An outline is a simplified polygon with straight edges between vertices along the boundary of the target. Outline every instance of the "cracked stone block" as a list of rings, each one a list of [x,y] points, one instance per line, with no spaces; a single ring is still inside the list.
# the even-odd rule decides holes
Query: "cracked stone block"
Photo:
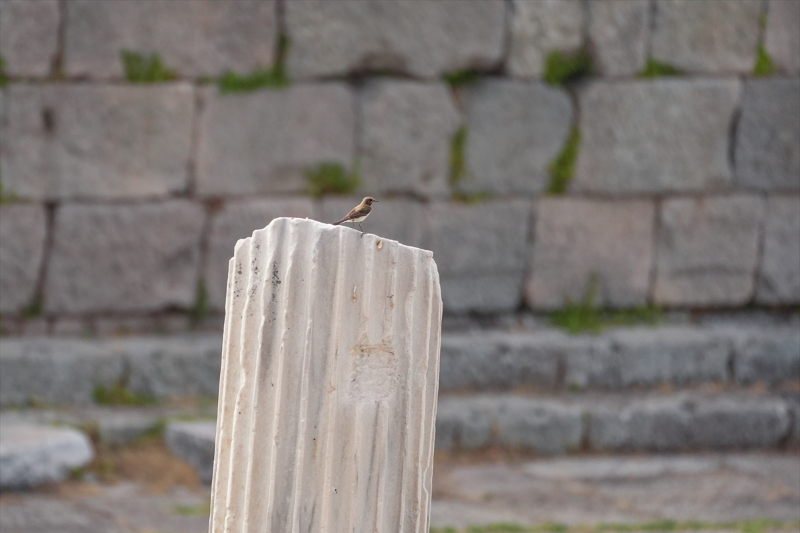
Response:
[[[46,231],[46,216],[45,209],[42,205],[17,203],[0,206],[0,294],[0,312],[14,314],[18,313],[33,300],[44,254]]]
[[[194,105],[194,90],[189,84],[165,84],[154,86],[67,84],[28,85],[12,84],[5,90],[4,105],[5,123],[0,136],[3,185],[21,197],[40,199],[100,198],[107,199],[163,196],[186,190]]]
[[[585,24],[585,11],[583,2],[572,0],[514,0],[511,5],[512,9],[510,28],[509,56],[507,62],[507,70],[512,76],[525,78],[541,77],[547,56],[551,51],[569,51],[579,48],[583,42],[583,32]]]
[[[736,382],[745,384],[761,381],[773,384],[786,380],[800,379],[800,330],[792,328],[767,328],[742,332],[735,336],[734,351],[734,370]]]
[[[532,205],[528,200],[484,201],[474,205],[445,202],[430,203],[427,210],[428,232],[425,248],[434,251],[434,257],[440,267],[443,300],[445,309],[450,312],[480,311],[487,312],[516,309],[519,303],[527,253],[527,238]]]
[[[637,73],[644,65],[646,57],[650,1],[646,0],[597,0],[589,3],[589,22],[588,31],[595,58],[594,68],[604,76],[631,76]]]
[[[369,83],[361,94],[361,137],[359,149],[361,183],[361,190],[374,196],[386,192],[412,192],[424,195],[440,195],[449,192],[448,181],[451,140],[461,121],[459,113],[446,85],[439,83],[419,83],[407,81],[376,80]]]
[[[285,11],[287,32],[292,38],[286,67],[292,78],[321,77],[368,71],[389,71],[419,77],[431,78],[447,72],[470,68],[486,68],[499,63],[503,53],[505,18],[505,3],[501,0],[481,0],[465,2],[423,0],[414,2],[336,2],[320,1],[286,2]]]
[[[149,0],[143,3],[137,0],[115,0],[111,2],[96,2],[92,0],[71,0],[65,3],[66,9],[65,54],[64,61],[66,73],[72,76],[89,76],[93,78],[119,78],[125,76],[120,54],[123,49],[146,55],[158,53],[165,66],[184,76],[220,75],[228,70],[243,72],[259,67],[268,67],[273,63],[277,38],[276,2],[269,0],[240,0],[229,2],[220,2],[213,0]]]
[[[424,224],[423,219],[424,209],[423,204],[415,200],[395,197],[383,198],[377,197],[378,203],[372,205],[373,210],[369,218],[361,223],[365,232],[388,239],[395,240],[409,246],[418,247],[422,246]],[[332,223],[341,219],[354,207],[361,201],[362,197],[358,196],[341,197],[337,196],[326,196],[321,200],[319,218],[323,222]],[[358,222],[354,227],[358,231]],[[348,222],[345,227],[351,227]]]
[[[563,306],[567,298],[578,302],[584,297],[592,283],[596,283],[596,305],[619,307],[640,305],[647,301],[649,289],[649,278],[653,260],[653,249],[655,210],[652,202],[647,200],[619,200],[613,201],[570,198],[545,198],[538,200],[534,244],[531,254],[530,271],[525,290],[527,303],[534,309],[554,309]]]
[[[5,73],[14,76],[45,76],[49,74],[58,49],[59,17],[59,0],[1,0],[0,5],[0,55],[5,61]]]
[[[735,182],[740,187],[762,190],[800,189],[800,108],[800,78],[770,78],[745,80],[741,115],[736,132],[735,157],[736,165]]]
[[[742,305],[751,299],[754,288],[754,275],[758,260],[758,240],[764,214],[764,202],[757,196],[739,194],[727,196],[704,198],[677,198],[665,200],[662,205],[660,233],[658,239],[657,261],[654,299],[659,304],[685,306]]]
[[[166,425],[164,439],[167,446],[173,454],[187,462],[194,468],[203,483],[210,483],[212,479],[215,446],[216,422],[212,421],[200,421],[196,422],[172,422]]]
[[[197,169],[197,190],[199,194],[213,196],[261,193],[305,192],[307,184],[304,172],[315,168],[322,163],[339,163],[346,168],[351,164],[355,151],[355,103],[352,91],[343,83],[331,82],[312,85],[294,85],[280,90],[263,90],[245,94],[220,95],[216,88],[207,88],[202,95],[205,105],[199,121],[200,135]]]
[[[772,59],[776,67],[790,74],[800,74],[800,23],[800,3],[795,0],[769,0],[767,15],[768,14],[764,40],[765,49]]]
[[[199,266],[200,238],[205,214],[202,206],[185,200],[173,200],[168,202],[108,205],[88,204],[67,204],[60,207],[56,214],[54,241],[45,287],[45,308],[48,312],[61,313],[101,312],[110,310],[138,312],[162,310],[172,306],[189,308],[195,300]]]
[[[800,196],[789,195],[784,197],[773,196],[767,198],[765,234],[758,283],[756,290],[756,301],[768,304],[800,304]]]
[[[23,422],[3,423],[0,429],[0,490],[31,488],[47,481],[60,481],[66,478],[72,469],[84,466],[93,458],[94,454],[89,438],[81,432],[70,428],[60,428]]]
[[[616,82],[594,82],[580,93],[581,139],[572,190],[615,194],[693,191],[727,187],[730,183],[732,171],[729,164],[729,133],[740,92],[740,81],[733,79],[662,79]]]
[[[720,0],[716,1],[674,0],[655,0],[655,16],[652,40],[652,56],[657,60],[669,63],[684,71],[695,73],[750,73],[753,68],[759,35],[759,18],[762,4],[761,0]]]
[[[466,117],[466,175],[459,181],[458,188],[466,192],[487,191],[501,194],[542,192],[551,178],[546,167],[561,150],[568,136],[574,113],[569,96],[563,89],[556,89],[539,82],[527,82],[497,79],[481,81],[465,89],[464,96]]]
[[[226,202],[220,211],[213,216],[210,229],[204,279],[209,298],[209,304],[212,309],[224,310],[227,286],[229,262],[233,256],[235,246],[238,240],[248,237],[256,230],[265,227],[275,218],[284,217],[314,218],[314,205],[310,198],[288,198],[281,199],[247,200],[234,200]]]

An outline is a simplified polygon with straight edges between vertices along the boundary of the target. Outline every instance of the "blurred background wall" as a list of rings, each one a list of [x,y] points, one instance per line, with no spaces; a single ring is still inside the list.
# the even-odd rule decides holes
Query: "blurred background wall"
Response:
[[[364,230],[432,250],[440,271],[447,314],[550,311],[590,295],[599,306],[689,308],[797,307],[800,295],[800,2],[789,0],[348,1],[76,0],[0,0],[0,54],[3,60],[0,144],[0,327],[6,335],[76,335],[221,327],[228,262],[235,242],[280,216],[307,217],[333,223],[367,194],[380,199]]]

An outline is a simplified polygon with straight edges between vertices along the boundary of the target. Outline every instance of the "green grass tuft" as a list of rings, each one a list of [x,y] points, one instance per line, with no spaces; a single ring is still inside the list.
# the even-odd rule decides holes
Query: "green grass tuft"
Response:
[[[4,87],[8,84],[9,78],[5,71],[5,59],[0,55],[0,87]]]
[[[567,139],[561,151],[549,164],[547,168],[551,178],[546,191],[551,194],[565,194],[568,182],[573,176],[580,143],[580,129],[576,123],[571,129]]]
[[[494,198],[494,194],[489,192],[478,192],[468,193],[460,191],[453,191],[451,195],[452,200],[458,202],[473,205],[486,201],[492,200]]]
[[[468,85],[475,82],[480,74],[475,69],[467,68],[468,69],[455,70],[442,75],[442,79],[452,87],[458,87]]]
[[[93,398],[96,403],[100,405],[132,405],[136,406],[156,404],[156,399],[150,395],[131,391],[120,383],[116,383],[108,387],[98,384],[94,387],[93,394]]]
[[[37,293],[33,298],[29,304],[22,310],[22,314],[23,318],[27,320],[31,320],[42,316],[43,312],[43,300],[41,295]]]
[[[641,78],[655,78],[667,76],[678,76],[684,74],[681,70],[668,63],[657,60],[649,57],[644,68],[638,72],[637,76]]]
[[[466,175],[465,151],[467,136],[467,129],[465,125],[461,125],[456,131],[452,137],[450,151],[450,170],[448,179],[451,189],[455,189]]]
[[[210,500],[207,500],[205,503],[196,505],[177,505],[173,507],[172,511],[174,514],[186,516],[202,516],[210,514]]]
[[[172,70],[165,67],[159,55],[155,53],[148,57],[133,51],[123,49],[120,53],[127,81],[134,83],[153,83],[169,81],[176,79],[176,73]]]
[[[10,204],[18,201],[17,195],[12,191],[5,190],[3,184],[2,179],[0,179],[0,204]]]
[[[195,299],[194,303],[189,311],[190,319],[193,326],[198,324],[209,315],[208,291],[203,280],[200,280],[197,285]]]
[[[307,191],[310,196],[317,198],[327,194],[344,194],[352,192],[358,188],[360,181],[357,171],[348,173],[343,165],[337,162],[326,162],[319,165],[315,168],[305,172],[307,183]]]
[[[773,61],[771,57],[762,44],[759,44],[756,51],[756,57],[753,69],[753,75],[758,76],[765,76],[773,74],[776,70]]]
[[[547,56],[544,68],[543,77],[548,84],[556,86],[572,82],[591,74],[592,70],[592,57],[584,48],[573,52],[551,51]]]
[[[226,94],[248,92],[266,88],[279,89],[288,86],[290,82],[285,72],[285,61],[290,41],[286,35],[280,34],[278,40],[277,58],[270,69],[256,68],[248,74],[238,74],[228,70],[219,80],[218,85],[220,94]]]

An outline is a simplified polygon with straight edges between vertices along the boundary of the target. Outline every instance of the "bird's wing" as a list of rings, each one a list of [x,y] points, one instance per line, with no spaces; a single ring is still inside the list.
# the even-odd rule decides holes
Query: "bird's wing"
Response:
[[[359,205],[351,210],[344,218],[336,223],[338,224],[350,220],[364,216],[370,213],[371,210],[371,206],[363,206]]]

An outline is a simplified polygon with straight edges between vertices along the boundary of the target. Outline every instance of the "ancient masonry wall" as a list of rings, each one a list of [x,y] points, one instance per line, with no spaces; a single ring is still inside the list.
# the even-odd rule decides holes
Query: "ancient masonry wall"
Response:
[[[0,0],[0,53],[3,59],[0,144],[0,326],[5,334],[104,334],[128,331],[175,331],[221,324],[229,259],[236,241],[281,215],[336,221],[366,193],[380,199],[364,230],[432,250],[440,270],[445,313],[551,311],[594,290],[597,304],[612,307],[655,305],[671,308],[797,307],[800,293],[800,2],[789,0],[648,0],[336,2],[297,1],[123,0]],[[558,67],[569,67],[566,57],[579,49],[592,58],[591,72],[574,83],[558,83]],[[360,176],[360,185],[345,195],[309,195],[309,174],[325,189],[351,174]],[[266,87],[241,92],[248,83]]]

